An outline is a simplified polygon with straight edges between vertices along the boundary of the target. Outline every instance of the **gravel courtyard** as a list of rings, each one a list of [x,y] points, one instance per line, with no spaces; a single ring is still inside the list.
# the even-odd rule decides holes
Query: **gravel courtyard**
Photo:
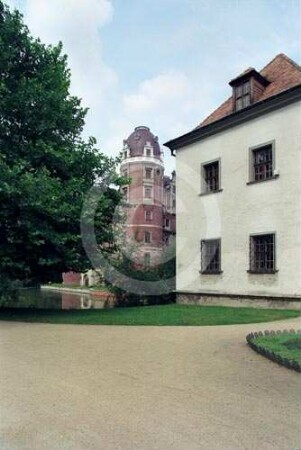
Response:
[[[296,450],[301,447],[299,430],[300,412],[300,383],[298,374],[273,363],[252,351],[245,342],[246,333],[254,330],[296,328],[300,327],[299,319],[264,324],[209,327],[129,327],[59,325],[0,322],[1,357],[0,378],[0,429],[0,448],[4,450],[56,450],[61,449],[84,450],[171,450]]]

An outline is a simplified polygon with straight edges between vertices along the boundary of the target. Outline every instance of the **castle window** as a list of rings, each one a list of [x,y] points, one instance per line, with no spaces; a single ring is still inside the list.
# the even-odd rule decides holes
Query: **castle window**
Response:
[[[273,178],[274,172],[273,152],[273,148],[272,144],[269,144],[252,150],[251,161],[252,165],[251,170],[251,181],[263,181],[268,179]]]
[[[147,198],[152,198],[152,187],[145,187],[144,192],[144,197]]]
[[[128,158],[127,157],[127,151],[125,151],[124,154],[124,159]]]
[[[147,179],[151,179],[152,177],[152,169],[150,168],[146,168],[145,171],[145,178]]]
[[[165,224],[167,228],[168,227],[170,226],[170,221],[167,217],[165,220]]]
[[[210,163],[202,165],[202,182],[203,186],[202,191],[204,193],[216,192],[220,190],[220,165],[219,161],[215,161]]]
[[[151,157],[152,155],[152,149],[148,148],[146,148],[146,155],[147,157]]]
[[[145,213],[145,220],[148,221],[152,221],[153,216],[152,211],[148,210],[146,210]]]
[[[251,86],[250,81],[247,81],[235,87],[235,110],[237,111],[250,105],[251,101]]]
[[[211,239],[209,240],[201,240],[201,273],[206,274],[217,274],[221,272],[221,239]]]
[[[151,241],[151,233],[147,231],[146,231],[144,235],[144,242],[146,243],[150,243]]]
[[[250,272],[257,273],[271,273],[275,272],[275,233],[270,233],[272,234],[256,235],[250,236]]]

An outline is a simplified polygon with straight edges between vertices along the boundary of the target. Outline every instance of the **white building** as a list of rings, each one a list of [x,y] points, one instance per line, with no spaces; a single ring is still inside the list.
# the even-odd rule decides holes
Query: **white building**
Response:
[[[278,307],[300,308],[301,286],[301,130],[301,67],[281,53],[259,72],[251,67],[229,83],[232,88],[232,96],[194,130],[165,144],[176,154],[177,176],[177,302],[245,305],[269,304]]]

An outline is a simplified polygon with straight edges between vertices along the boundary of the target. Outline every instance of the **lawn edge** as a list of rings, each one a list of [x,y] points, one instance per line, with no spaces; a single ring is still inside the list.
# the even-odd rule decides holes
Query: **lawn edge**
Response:
[[[301,372],[301,365],[299,362],[290,360],[286,358],[284,358],[279,354],[269,350],[262,346],[257,344],[256,341],[257,338],[267,336],[271,336],[289,334],[297,334],[301,335],[301,329],[295,330],[291,329],[289,330],[276,330],[278,331],[270,330],[265,330],[264,332],[258,331],[260,332],[251,332],[246,336],[246,340],[248,344],[252,349],[258,353],[274,362],[278,363],[280,365],[298,372]]]

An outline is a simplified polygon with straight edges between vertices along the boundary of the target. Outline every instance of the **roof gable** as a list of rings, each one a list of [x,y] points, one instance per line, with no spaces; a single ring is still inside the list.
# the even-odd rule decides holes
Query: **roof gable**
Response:
[[[255,103],[266,99],[301,84],[301,67],[283,53],[278,55],[263,68],[260,72],[261,75],[266,78],[269,82]],[[227,116],[233,113],[233,100],[231,96],[203,121],[196,127],[198,128],[203,127]],[[252,67],[242,73],[247,73],[252,70],[255,70]]]

